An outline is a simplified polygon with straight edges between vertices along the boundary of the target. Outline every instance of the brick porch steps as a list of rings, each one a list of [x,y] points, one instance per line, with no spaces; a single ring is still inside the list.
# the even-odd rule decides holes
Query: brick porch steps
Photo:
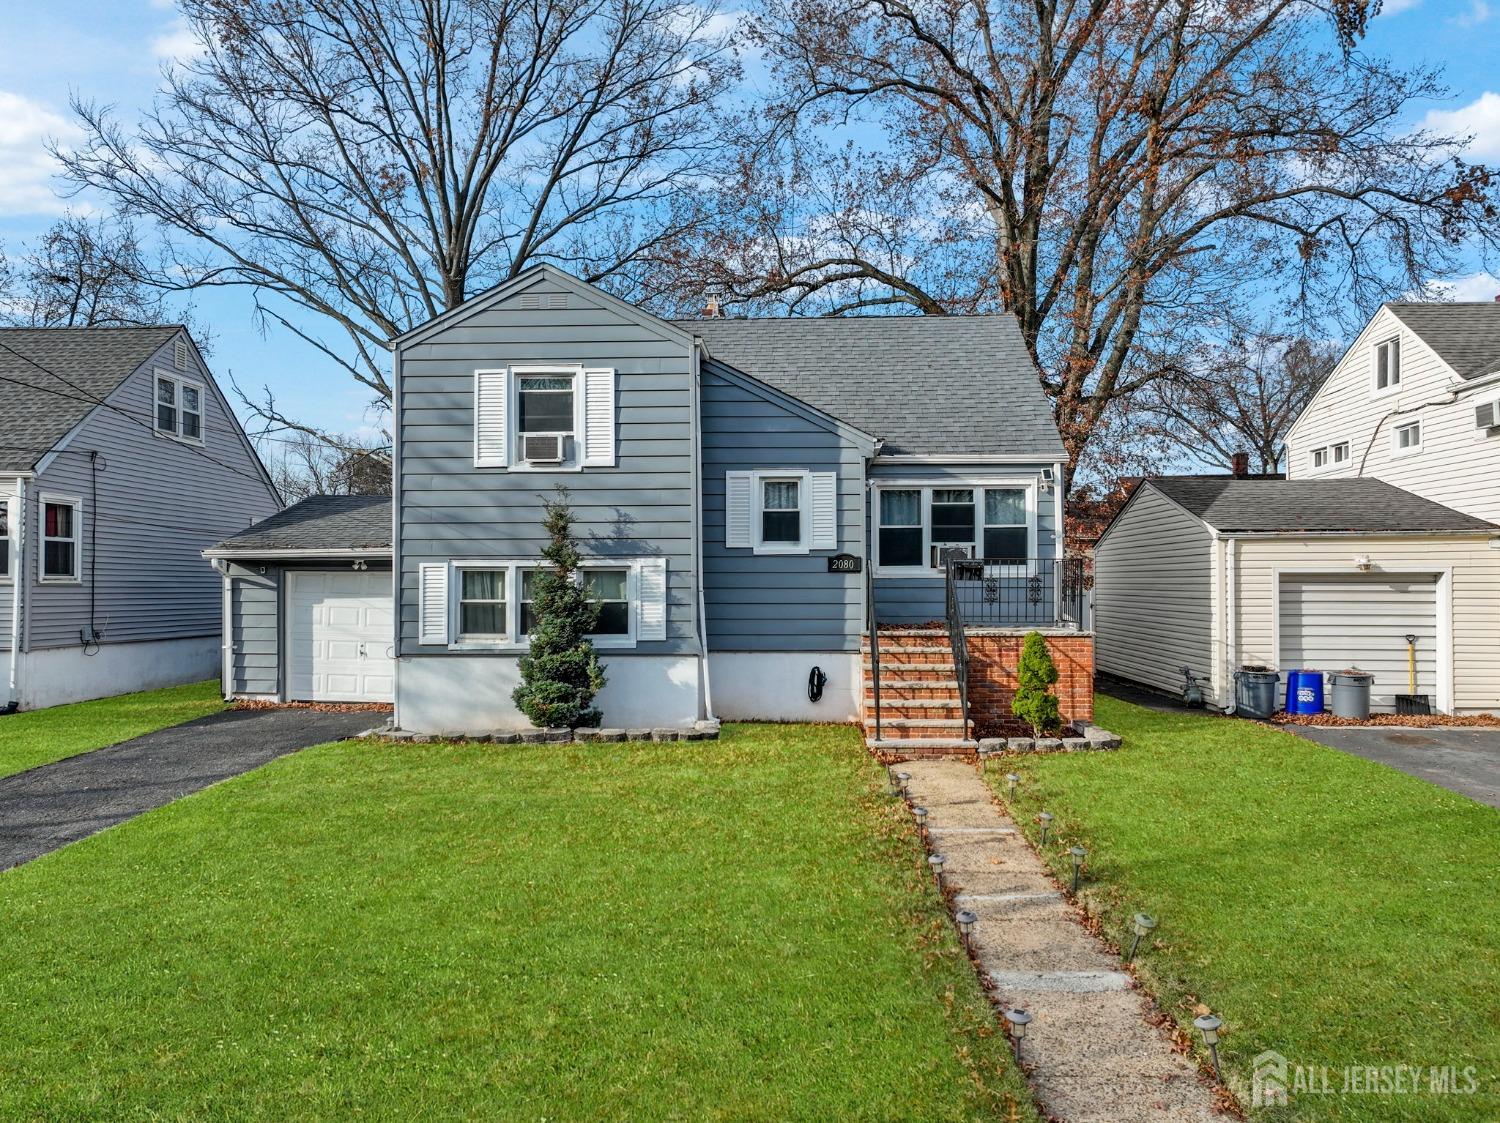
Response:
[[[971,728],[965,726],[952,653],[946,630],[929,628],[883,628],[878,632],[880,648],[880,739],[876,741],[873,667],[867,634],[861,639],[864,668],[863,724],[868,746],[879,751],[941,755],[945,753],[964,754],[974,750]]]

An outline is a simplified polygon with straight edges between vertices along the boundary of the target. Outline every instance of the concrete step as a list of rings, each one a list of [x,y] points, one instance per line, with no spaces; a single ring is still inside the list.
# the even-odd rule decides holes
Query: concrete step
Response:
[[[934,636],[947,636],[947,628],[933,627],[921,628],[885,627],[877,627],[877,633],[883,641],[887,637]],[[865,631],[861,633],[863,640],[868,641],[869,631]]]
[[[956,672],[951,653],[943,656],[925,655],[913,658],[888,659],[882,656],[879,669],[883,678],[884,674],[903,672],[913,670],[924,671],[930,674],[936,671],[946,671],[952,674]],[[871,661],[865,660],[863,666],[867,679],[873,674],[874,667]]]
[[[882,690],[881,708],[894,707],[925,710],[950,709],[960,708],[960,703],[958,699],[921,699],[890,697]]]
[[[952,648],[949,644],[935,645],[922,644],[904,645],[888,645],[882,644],[880,649],[882,662],[890,655],[902,657],[914,654],[940,654],[952,658]],[[868,644],[862,646],[862,654],[868,656],[870,652]]]
[[[884,738],[877,740],[867,735],[866,746],[873,751],[884,751],[898,754],[910,752],[941,752],[946,751],[972,753],[978,750],[978,740],[953,737],[921,737],[890,739]]]

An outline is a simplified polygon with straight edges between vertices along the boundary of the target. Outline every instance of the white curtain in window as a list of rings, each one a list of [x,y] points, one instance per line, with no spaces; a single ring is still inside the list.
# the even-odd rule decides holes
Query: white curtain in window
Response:
[[[887,526],[921,526],[921,492],[916,490],[889,490],[880,492],[881,502],[881,524]]]

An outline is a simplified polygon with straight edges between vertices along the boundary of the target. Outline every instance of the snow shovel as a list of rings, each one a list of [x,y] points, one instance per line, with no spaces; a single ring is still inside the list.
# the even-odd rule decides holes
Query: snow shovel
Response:
[[[1431,713],[1430,696],[1417,693],[1416,662],[1416,649],[1417,635],[1408,633],[1405,637],[1408,650],[1408,693],[1395,695],[1396,714],[1409,716],[1418,715],[1427,715]]]

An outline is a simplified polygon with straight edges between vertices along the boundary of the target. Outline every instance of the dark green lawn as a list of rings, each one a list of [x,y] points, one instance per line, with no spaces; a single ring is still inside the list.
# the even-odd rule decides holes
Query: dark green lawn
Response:
[[[971,1119],[1004,1117],[1007,1093],[1025,1094],[930,879],[908,815],[880,796],[880,774],[850,728],[738,726],[717,743],[509,747],[348,743],[307,750],[0,876],[0,1117],[647,1119]]]
[[[1287,1108],[1253,1118],[1384,1120],[1496,1120],[1500,1111],[1500,812],[1412,777],[1250,722],[1196,714],[1163,714],[1101,696],[1096,720],[1126,738],[1122,751],[1017,758],[992,771],[991,781],[1004,793],[1003,773],[1014,769],[1025,778],[1017,816],[1036,839],[1035,813],[1054,812],[1058,838],[1048,855],[1061,876],[1067,847],[1080,842],[1089,852],[1088,907],[1102,916],[1105,933],[1124,943],[1130,915],[1141,909],[1160,916],[1159,946],[1140,959],[1141,972],[1166,1007],[1190,1031],[1194,1002],[1208,1003],[1226,1022],[1222,1056],[1230,1085],[1249,1103],[1252,1058],[1273,1049],[1297,1065],[1328,1066],[1330,1083],[1341,1088],[1348,1065],[1474,1066],[1479,1095],[1301,1095]]]
[[[224,706],[216,680],[60,706],[0,717],[0,777],[8,775],[223,710]]]

